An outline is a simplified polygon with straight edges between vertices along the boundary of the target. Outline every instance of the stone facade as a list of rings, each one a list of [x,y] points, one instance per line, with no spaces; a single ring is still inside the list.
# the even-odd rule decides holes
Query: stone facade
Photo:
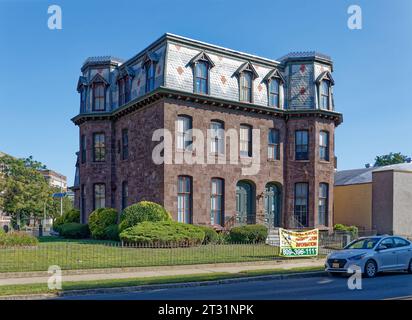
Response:
[[[332,64],[330,58],[314,53],[288,55],[278,61],[258,57],[184,38],[167,34],[127,62],[112,58],[86,59],[78,85],[79,92],[87,97],[73,121],[80,129],[80,140],[85,137],[85,161],[78,159],[78,180],[75,189],[77,202],[82,211],[82,221],[86,222],[89,214],[94,210],[94,185],[100,183],[105,185],[105,205],[121,210],[123,205],[122,186],[126,181],[128,187],[127,206],[143,199],[163,204],[176,220],[178,216],[177,176],[190,176],[192,180],[192,222],[198,224],[210,224],[211,178],[219,178],[224,180],[224,225],[238,215],[237,188],[239,181],[246,181],[254,188],[250,212],[257,217],[254,222],[265,223],[267,214],[265,205],[268,183],[274,183],[280,189],[280,226],[298,227],[294,221],[295,201],[295,183],[306,182],[309,186],[307,227],[331,228],[333,219],[334,147],[334,129],[342,120],[342,115],[334,111],[331,74]],[[218,157],[210,154],[209,140],[205,140],[202,150],[186,151],[189,155],[205,153],[205,163],[169,163],[155,164],[151,154],[159,142],[152,139],[154,131],[164,129],[172,133],[173,146],[172,150],[173,158],[180,156],[176,146],[176,120],[179,115],[191,116],[193,129],[199,129],[206,137],[212,119],[222,122],[225,131],[232,130],[238,132],[242,124],[258,130],[258,139],[252,138],[252,150],[260,156],[249,159],[260,168],[252,174],[244,174],[245,165],[237,153],[238,163],[229,162],[229,151],[233,145],[229,139],[225,139],[225,154]],[[190,61],[199,54],[207,53],[214,66],[209,71],[209,91],[207,95],[193,93],[194,79]],[[239,102],[239,82],[235,75],[237,69],[248,62],[256,72],[256,77],[253,82],[253,102]],[[275,70],[280,74],[279,107],[268,107],[268,87],[265,78]],[[295,160],[295,130],[307,130],[309,139],[309,160]],[[93,84],[98,74],[105,80],[105,110],[93,111]],[[326,226],[318,222],[319,183],[329,184],[327,207],[328,216]],[[131,86],[130,100],[123,105],[118,105],[119,98],[116,80],[119,74],[128,74]],[[104,162],[93,162],[93,133],[105,133],[106,156]],[[268,159],[268,133],[271,128],[279,131],[279,160]],[[154,85],[150,91],[141,91],[142,84],[146,81],[144,67],[149,59],[157,61]],[[325,76],[331,84],[328,98],[330,102],[328,110],[319,108],[319,83]],[[319,157],[319,135],[321,130],[329,132],[328,151],[330,160],[322,161]],[[128,132],[128,159],[122,160],[122,133],[126,128]],[[219,162],[213,165],[206,161],[211,158],[219,158]]]

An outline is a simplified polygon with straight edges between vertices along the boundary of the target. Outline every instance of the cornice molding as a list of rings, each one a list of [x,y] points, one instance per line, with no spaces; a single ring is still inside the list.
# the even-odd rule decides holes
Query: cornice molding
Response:
[[[287,110],[261,106],[251,103],[247,103],[227,100],[206,95],[201,95],[193,93],[184,92],[164,87],[160,87],[155,90],[137,99],[131,101],[121,107],[110,112],[97,112],[80,114],[71,119],[74,124],[79,125],[87,121],[110,120],[116,120],[161,99],[170,99],[191,102],[223,108],[230,110],[234,110],[264,115],[270,115],[275,117],[284,119],[286,121],[292,118],[312,117],[333,120],[337,127],[343,120],[342,114],[333,111],[317,109],[297,110]]]

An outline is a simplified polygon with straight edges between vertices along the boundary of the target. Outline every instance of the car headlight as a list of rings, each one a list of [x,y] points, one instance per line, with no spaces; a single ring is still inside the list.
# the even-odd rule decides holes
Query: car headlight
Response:
[[[348,260],[359,260],[366,256],[366,253],[364,253],[362,254],[356,255],[348,258]]]

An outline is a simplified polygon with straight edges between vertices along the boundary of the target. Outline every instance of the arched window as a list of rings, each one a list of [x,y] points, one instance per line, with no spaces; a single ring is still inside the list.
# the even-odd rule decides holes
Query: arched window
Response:
[[[214,154],[224,154],[224,124],[221,122],[215,120],[211,122],[210,127],[211,132],[210,137],[210,152]]]
[[[213,178],[211,181],[211,214],[211,224],[214,225],[214,224],[224,226],[224,180],[220,178]]]
[[[243,71],[240,77],[240,101],[247,102],[252,102],[252,73],[248,71]]]
[[[330,84],[328,80],[322,80],[320,86],[320,108],[323,109],[329,109],[330,102]]]
[[[318,224],[321,225],[327,226],[328,224],[328,212],[329,192],[329,185],[326,183],[320,183],[319,186],[319,195],[318,216]]]
[[[192,118],[189,116],[183,115],[179,115],[177,121],[177,142],[176,142],[178,151],[179,150],[191,150],[192,146]]]
[[[272,78],[269,82],[269,106],[276,108],[278,108],[280,107],[279,90],[279,80],[275,78]]]
[[[188,176],[178,176],[178,191],[177,195],[178,209],[177,207],[178,215],[178,222],[189,223],[189,224],[193,223],[192,202],[192,177]]]
[[[198,61],[195,65],[195,93],[207,94],[209,93],[208,84],[209,82],[208,77],[208,73],[209,67],[207,62],[205,61]]]

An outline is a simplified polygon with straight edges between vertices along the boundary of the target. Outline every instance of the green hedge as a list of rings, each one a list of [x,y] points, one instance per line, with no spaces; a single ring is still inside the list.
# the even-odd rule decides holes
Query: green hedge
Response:
[[[37,238],[27,233],[14,231],[15,232],[10,232],[6,233],[4,232],[0,232],[0,247],[6,247],[27,246],[35,246],[39,243],[38,242]]]
[[[355,226],[348,226],[341,224],[335,224],[334,227],[334,231],[344,231],[352,233],[355,236],[359,235],[358,234],[358,228]]]
[[[162,206],[156,203],[147,201],[142,201],[132,205],[124,209],[120,221],[119,230],[122,231],[126,229],[134,226],[141,222],[148,221],[154,222],[163,221],[172,221],[170,213],[165,210]]]
[[[207,244],[211,243],[213,244],[218,242],[219,237],[217,232],[212,227],[208,226],[203,226],[199,225],[198,227],[200,227],[205,233],[205,237],[203,241],[203,244]]]
[[[60,233],[60,226],[67,223],[80,223],[80,211],[76,209],[72,209],[57,218],[55,220],[53,224],[53,229],[58,232]]]
[[[119,235],[119,229],[117,224],[115,224],[107,227],[104,231],[105,235],[105,239],[109,240],[118,241],[120,240]]]
[[[105,231],[108,227],[117,223],[118,214],[116,210],[111,208],[99,208],[92,212],[89,217],[89,225],[91,236],[95,239],[106,239],[106,233]]]
[[[73,223],[68,223],[60,226],[60,235],[65,238],[72,239],[80,239],[89,238],[90,234],[89,226],[87,224]]]
[[[145,221],[133,227],[126,229],[120,233],[120,238],[123,242],[127,243],[151,245],[180,246],[189,246],[200,245],[203,241],[205,237],[205,232],[198,226],[171,221],[165,221],[155,222]]]
[[[230,242],[235,243],[260,243],[265,241],[268,235],[268,230],[266,226],[262,225],[247,225],[243,226],[235,227],[230,230],[229,236]]]

